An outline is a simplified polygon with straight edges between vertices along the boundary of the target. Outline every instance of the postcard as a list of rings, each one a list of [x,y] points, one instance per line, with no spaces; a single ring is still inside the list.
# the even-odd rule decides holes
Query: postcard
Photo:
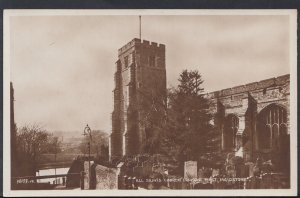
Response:
[[[48,10],[30,9],[26,10],[6,9],[4,13],[4,117],[3,143],[4,151],[4,196],[154,196],[159,195],[186,196],[190,195],[204,196],[235,195],[284,196],[297,194],[297,10],[195,10],[142,10]]]

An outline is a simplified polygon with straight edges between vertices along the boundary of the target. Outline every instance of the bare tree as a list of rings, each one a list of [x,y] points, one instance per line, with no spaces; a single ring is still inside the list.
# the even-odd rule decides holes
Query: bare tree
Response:
[[[44,129],[41,127],[37,125],[27,125],[22,127],[18,130],[17,137],[17,150],[19,159],[18,161],[22,163],[22,171],[19,173],[22,175],[35,175],[38,159],[42,153],[47,152],[49,143],[49,138],[50,134]]]
[[[46,148],[45,147],[45,152],[50,153],[52,153],[56,155],[62,151],[62,148],[61,150],[62,143],[60,139],[59,141],[59,137],[51,135],[49,135],[48,138],[48,140]]]
[[[108,137],[107,133],[103,132],[99,130],[92,130],[92,135],[91,133],[92,138],[93,139],[89,140],[90,137],[87,137],[87,136],[83,138],[81,143],[80,144],[79,148],[82,153],[85,154],[88,152],[88,143],[90,140],[91,146],[91,153],[97,156],[95,157],[98,158],[104,155],[106,155],[105,150],[106,146],[108,149]],[[108,156],[108,153],[107,154]]]

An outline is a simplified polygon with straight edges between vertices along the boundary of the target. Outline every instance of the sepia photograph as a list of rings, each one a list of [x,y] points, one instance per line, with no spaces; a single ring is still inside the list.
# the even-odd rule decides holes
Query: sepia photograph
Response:
[[[3,176],[4,193],[8,196],[67,195],[94,196],[113,195],[122,196],[173,195],[177,196],[192,195],[204,196],[215,195],[282,195],[297,195],[297,10],[96,10],[9,10],[4,10],[4,44],[3,145],[4,149]]]

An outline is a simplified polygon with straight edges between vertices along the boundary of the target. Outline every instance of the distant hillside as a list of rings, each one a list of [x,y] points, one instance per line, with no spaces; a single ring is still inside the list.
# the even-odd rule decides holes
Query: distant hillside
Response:
[[[83,132],[81,131],[52,131],[51,133],[55,136],[62,138],[65,143],[65,141],[67,142],[71,140],[81,139],[85,136],[83,136]],[[93,132],[100,133],[104,135],[102,136],[107,136],[107,138],[109,134],[108,133],[101,130],[93,130]]]
[[[51,132],[54,136],[66,138],[66,139],[71,138],[81,138],[83,133],[84,132],[76,131],[55,131]]]
[[[64,151],[69,152],[73,150],[74,151],[78,151],[80,146],[82,143],[85,137],[84,138],[83,132],[77,131],[52,131],[54,132],[50,132],[55,136],[60,138],[59,139],[62,143],[62,147]],[[93,133],[95,137],[92,138],[95,139],[95,140],[100,138],[101,139],[101,143],[105,145],[108,145],[108,140],[109,134],[101,130],[92,130],[92,135]]]
[[[83,135],[83,133],[78,131],[55,131],[51,133],[58,138],[61,142],[61,151],[56,156],[52,153],[43,154],[39,160],[39,167],[44,168],[54,163],[56,164],[59,163],[70,164],[76,157],[88,154],[87,153],[87,145],[88,137]],[[103,131],[99,130],[92,130],[91,154],[97,156],[106,156],[108,159],[108,142],[109,134]]]

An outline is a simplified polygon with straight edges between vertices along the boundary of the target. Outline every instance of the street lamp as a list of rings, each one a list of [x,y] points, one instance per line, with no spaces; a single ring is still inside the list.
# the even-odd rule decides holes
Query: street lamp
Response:
[[[92,136],[90,126],[89,128],[88,123],[84,129],[83,135],[85,136],[89,136],[88,148],[89,152],[88,160],[89,166],[89,189],[91,185],[91,183],[90,185],[91,172],[90,168],[91,170],[90,161],[90,151]]]

